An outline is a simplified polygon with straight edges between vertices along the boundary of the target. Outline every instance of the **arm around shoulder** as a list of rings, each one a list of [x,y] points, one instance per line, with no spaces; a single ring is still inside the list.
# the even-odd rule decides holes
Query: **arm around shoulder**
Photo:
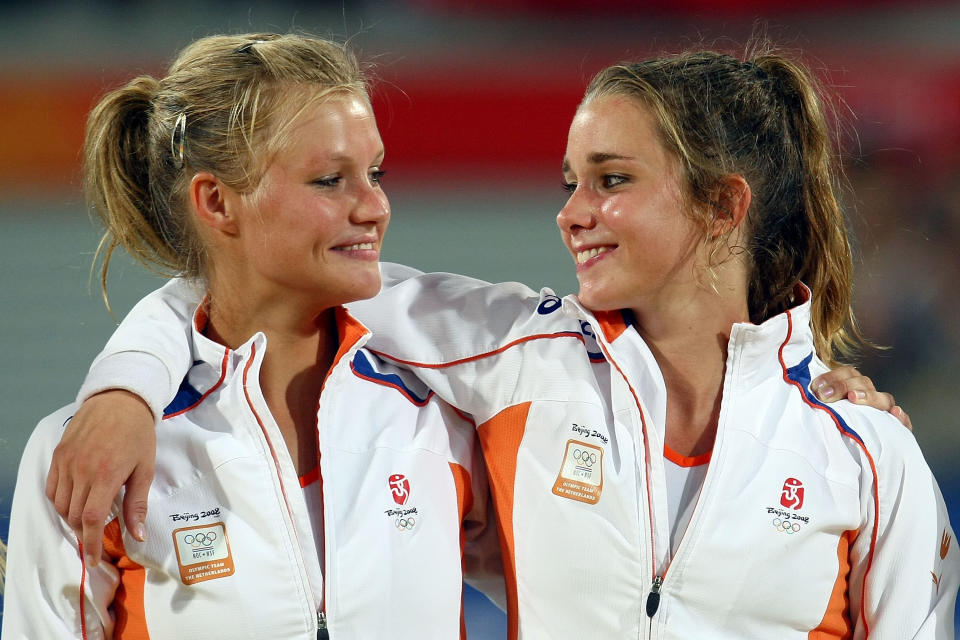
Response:
[[[144,399],[156,419],[160,418],[163,409],[174,397],[181,381],[191,366],[190,334],[194,311],[202,300],[202,292],[197,282],[176,278],[149,294],[135,305],[117,328],[102,351],[95,359],[81,387],[77,400],[81,403],[95,394],[110,389],[124,389]]]
[[[147,492],[153,478],[156,444],[155,423],[161,418],[163,409],[173,398],[192,361],[189,337],[193,313],[202,298],[195,282],[176,279],[142,299],[130,312],[93,364],[79,396],[82,404],[66,429],[52,457],[46,483],[46,494],[56,510],[78,534],[93,562],[99,557],[104,519],[122,486],[126,485],[123,503],[124,519],[131,534],[142,541],[147,505]]]

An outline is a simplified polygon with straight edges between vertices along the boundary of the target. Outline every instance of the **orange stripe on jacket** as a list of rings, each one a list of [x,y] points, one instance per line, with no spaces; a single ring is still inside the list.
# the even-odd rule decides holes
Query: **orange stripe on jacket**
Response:
[[[849,549],[856,537],[858,532],[854,530],[848,530],[842,535],[838,544],[837,554],[838,558],[838,572],[834,587],[822,621],[815,629],[811,630],[808,636],[809,640],[824,640],[847,639],[852,637],[852,626],[850,616],[849,589],[849,574],[850,570]]]
[[[516,640],[518,636],[518,601],[516,571],[515,546],[513,526],[514,489],[516,476],[517,454],[523,437],[530,404],[526,402],[506,409],[478,427],[478,433],[487,465],[490,487],[498,516],[498,529],[503,557],[507,602],[508,640]]]
[[[122,537],[122,532],[119,519],[115,518],[105,527],[103,539],[104,550],[120,573],[120,582],[116,591],[112,607],[116,617],[113,638],[117,640],[146,640],[150,638],[146,620],[144,600],[145,568],[127,557]]]

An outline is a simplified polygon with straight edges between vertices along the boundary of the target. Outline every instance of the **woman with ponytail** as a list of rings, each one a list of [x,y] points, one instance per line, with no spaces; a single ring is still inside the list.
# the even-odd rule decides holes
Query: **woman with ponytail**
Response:
[[[569,199],[556,219],[581,281],[579,295],[565,298],[513,284],[494,285],[447,274],[390,275],[380,296],[350,306],[375,332],[369,346],[382,358],[412,371],[442,398],[474,417],[485,458],[504,551],[509,638],[952,638],[954,602],[960,580],[960,555],[939,490],[912,436],[894,417],[864,404],[890,408],[893,402],[860,379],[858,393],[828,406],[816,397],[846,398],[838,382],[815,377],[848,358],[861,341],[851,310],[851,254],[836,193],[835,156],[823,104],[813,77],[799,64],[768,49],[742,59],[708,50],[610,66],[593,78],[571,124],[562,171]],[[122,326],[89,376],[82,396],[123,385],[109,365],[138,350],[137,373],[170,369],[175,359],[154,335],[182,340],[182,311],[190,298],[176,283],[150,296],[144,308]],[[113,411],[90,410],[83,429],[69,433],[51,477],[68,478],[78,435],[120,433],[134,441],[150,426],[123,427]],[[151,461],[127,454],[120,473]],[[155,406],[169,400],[128,385]]]
[[[25,449],[13,498],[3,635],[6,640],[68,638],[455,638],[461,633],[464,559],[484,521],[486,481],[473,426],[408,374],[363,348],[370,334],[343,306],[380,290],[378,255],[391,210],[380,184],[384,152],[360,67],[344,46],[301,35],[251,34],[202,38],[184,49],[164,78],[139,77],[106,95],[89,116],[85,144],[84,189],[106,230],[102,243],[104,292],[111,253],[119,246],[150,268],[181,277],[198,299],[183,319],[190,331],[185,343],[174,346],[180,371],[149,446],[151,469],[131,479],[131,489],[149,491],[151,511],[145,515],[116,500],[100,515],[83,514],[82,523],[101,535],[93,540],[74,528],[69,510],[62,519],[54,506],[71,500],[72,489],[44,498],[44,482],[55,448],[77,408],[70,405],[41,420]],[[126,396],[121,411],[145,411],[138,398]],[[121,367],[116,372],[129,382],[135,371]]]

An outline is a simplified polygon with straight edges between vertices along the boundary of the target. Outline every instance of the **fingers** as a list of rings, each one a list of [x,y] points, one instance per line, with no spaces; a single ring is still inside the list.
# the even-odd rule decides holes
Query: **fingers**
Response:
[[[75,481],[66,521],[74,529],[84,546],[85,561],[89,567],[95,567],[99,562],[102,551],[102,543],[104,528],[113,506],[113,500],[122,485],[122,480],[119,476],[108,473],[105,468],[106,462],[98,464],[92,463],[85,465],[79,465],[74,471]]]
[[[899,406],[895,405],[890,411],[893,415],[899,419],[903,425],[907,427],[911,431],[913,431],[912,423],[910,418],[908,414]]]
[[[60,466],[56,458],[56,452],[48,477],[46,492],[48,498],[52,501],[57,512],[64,520],[68,519],[71,500],[73,493],[73,487],[72,476],[68,473],[59,471]]]
[[[871,378],[862,375],[856,368],[848,366],[840,366],[815,378],[811,385],[814,392],[821,401],[829,403],[845,398],[872,406],[872,397],[868,394],[876,392]],[[887,406],[883,410],[887,410],[891,407]]]
[[[45,495],[52,503],[56,504],[57,491],[59,483],[59,469],[54,458],[51,463],[51,467],[48,471],[45,487]]]
[[[846,399],[856,404],[869,406],[884,411],[891,411],[896,405],[894,397],[889,393],[874,391],[867,391],[858,389],[848,391]]]
[[[892,394],[885,392],[877,391],[871,378],[863,375],[855,368],[848,366],[841,366],[816,378],[811,382],[811,389],[821,401],[828,403],[841,399],[846,399],[856,404],[868,406],[891,413],[900,420],[903,425],[912,430],[912,424],[908,414],[896,404],[896,400]]]
[[[153,476],[156,438],[152,413],[141,399],[125,391],[113,390],[93,396],[84,403],[67,425],[60,442],[54,452],[44,492],[53,502],[58,513],[76,533],[89,567],[96,566],[102,556],[103,533],[107,519],[114,510],[115,500],[125,482],[129,485],[122,504],[128,531],[143,542],[147,494]]]
[[[88,568],[97,566],[102,556],[102,546],[103,534],[109,509],[110,502],[107,503],[106,508],[95,502],[90,502],[89,498],[81,513],[81,529],[80,538],[83,544],[84,557]]]
[[[142,543],[145,539],[145,523],[148,505],[148,492],[152,481],[154,470],[152,466],[142,465],[137,467],[126,483],[126,490],[123,501],[124,520],[129,533]]]

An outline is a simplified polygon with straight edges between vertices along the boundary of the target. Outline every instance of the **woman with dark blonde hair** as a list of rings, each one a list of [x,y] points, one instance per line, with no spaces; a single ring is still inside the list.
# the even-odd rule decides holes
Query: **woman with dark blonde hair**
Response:
[[[941,494],[911,434],[891,416],[862,405],[866,399],[883,406],[885,398],[865,393],[827,407],[813,393],[833,386],[813,378],[849,355],[860,341],[851,313],[851,255],[836,191],[835,156],[817,84],[803,66],[768,49],[742,59],[712,51],[694,52],[611,66],[594,77],[571,125],[562,169],[569,199],[556,220],[577,268],[580,293],[564,298],[513,284],[495,285],[447,274],[392,273],[379,296],[350,306],[375,331],[370,346],[381,358],[411,370],[445,400],[473,416],[488,468],[506,574],[509,638],[952,638],[953,610],[960,574],[960,557]],[[121,353],[142,350],[160,357],[163,368],[141,353],[137,371],[183,372],[165,341],[183,342],[180,314],[190,296],[176,282],[150,297],[143,310],[114,336],[83,394],[126,385],[107,368]],[[91,409],[85,428],[100,434],[120,421],[116,411]],[[140,425],[122,428],[132,441],[143,437]],[[85,449],[66,442],[64,454]]]
[[[106,95],[89,116],[85,146],[85,193],[105,225],[104,288],[110,253],[119,245],[148,266],[183,275],[201,301],[185,312],[190,334],[180,348],[185,364],[156,432],[156,472],[139,479],[149,490],[152,510],[139,522],[117,501],[100,520],[102,539],[79,538],[43,494],[51,455],[77,408],[69,405],[41,421],[26,447],[14,495],[3,638],[286,638],[357,637],[453,638],[461,634],[464,551],[483,523],[486,483],[473,426],[411,376],[364,349],[370,332],[342,306],[380,290],[378,256],[391,211],[380,183],[384,152],[361,69],[341,44],[301,35],[250,34],[202,38],[184,49],[162,80],[143,75]]]

